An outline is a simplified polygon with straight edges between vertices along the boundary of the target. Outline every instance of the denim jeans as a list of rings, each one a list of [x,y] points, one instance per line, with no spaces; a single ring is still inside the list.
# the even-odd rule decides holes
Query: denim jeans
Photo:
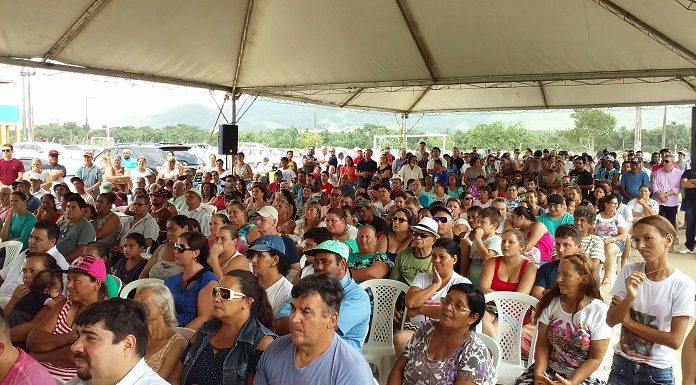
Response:
[[[608,381],[608,385],[652,385],[657,384],[674,385],[674,378],[672,368],[659,369],[644,363],[639,363],[629,360],[618,354],[614,354],[611,370]]]
[[[696,234],[696,202],[684,201],[683,200],[681,208],[685,213],[686,226],[685,235],[685,246],[690,250],[694,250]]]

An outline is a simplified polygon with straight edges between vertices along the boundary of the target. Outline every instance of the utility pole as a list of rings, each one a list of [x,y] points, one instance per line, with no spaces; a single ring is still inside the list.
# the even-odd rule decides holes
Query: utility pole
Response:
[[[30,72],[23,69],[20,73],[22,80],[22,128],[27,141],[33,141],[33,106],[31,98],[31,76],[35,75],[35,71]]]
[[[666,105],[664,106],[663,119],[662,131],[661,144],[661,149],[666,147],[666,125],[667,111],[667,107]]]
[[[634,150],[642,150],[642,120],[641,107],[637,105],[636,110],[636,124],[634,132]]]

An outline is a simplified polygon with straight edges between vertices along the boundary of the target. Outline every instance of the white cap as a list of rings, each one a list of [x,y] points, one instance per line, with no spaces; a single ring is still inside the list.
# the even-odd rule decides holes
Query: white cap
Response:
[[[43,176],[41,174],[37,173],[30,173],[29,176],[29,180],[38,180],[42,182],[46,181],[45,180]]]

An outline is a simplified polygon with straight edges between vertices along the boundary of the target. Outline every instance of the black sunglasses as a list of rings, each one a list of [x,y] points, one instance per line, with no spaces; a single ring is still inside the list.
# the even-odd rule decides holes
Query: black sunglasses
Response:
[[[413,236],[416,237],[423,239],[424,239],[430,236],[430,234],[426,233],[416,232],[412,232]]]
[[[190,251],[195,249],[189,248],[185,245],[181,244],[175,244],[174,247],[174,251],[179,252],[177,253],[182,253],[186,251]]]

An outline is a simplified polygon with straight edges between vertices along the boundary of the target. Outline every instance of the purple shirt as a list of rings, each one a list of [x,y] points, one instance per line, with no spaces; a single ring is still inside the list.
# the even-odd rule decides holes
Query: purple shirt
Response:
[[[47,384],[53,384],[56,382],[53,378],[46,370],[43,366],[22,350],[18,349],[19,353],[18,357],[2,379],[0,379],[0,385],[24,385]]]
[[[664,167],[652,173],[652,181],[651,185],[653,193],[653,198],[661,205],[671,207],[678,206],[678,195],[680,190],[681,178],[682,172],[674,166],[670,172],[666,172]],[[662,192],[666,193],[671,190],[674,194],[667,197],[666,201],[662,201],[657,193]]]

